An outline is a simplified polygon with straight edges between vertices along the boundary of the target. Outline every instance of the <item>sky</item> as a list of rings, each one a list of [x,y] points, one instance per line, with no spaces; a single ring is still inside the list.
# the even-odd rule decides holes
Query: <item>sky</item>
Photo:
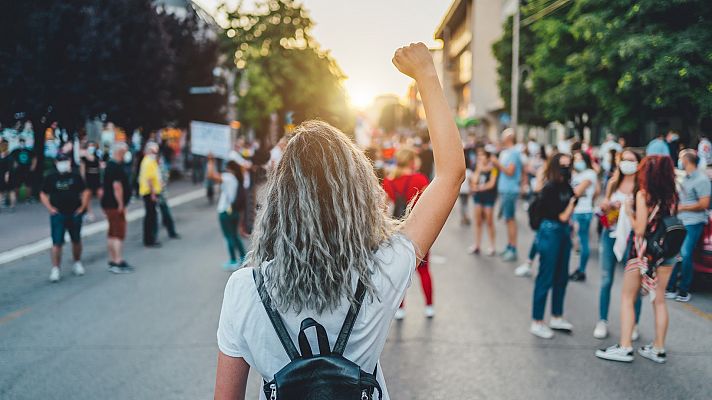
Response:
[[[451,0],[303,0],[315,24],[312,34],[324,49],[329,50],[347,77],[344,84],[353,104],[358,107],[367,106],[371,100],[380,94],[392,93],[401,96],[405,96],[410,79],[399,73],[391,63],[393,52],[399,47],[414,42],[421,41],[432,47],[440,47],[439,43],[433,39],[434,32],[451,4]],[[212,13],[223,0],[193,0]],[[244,4],[249,7],[253,0],[245,0]]]

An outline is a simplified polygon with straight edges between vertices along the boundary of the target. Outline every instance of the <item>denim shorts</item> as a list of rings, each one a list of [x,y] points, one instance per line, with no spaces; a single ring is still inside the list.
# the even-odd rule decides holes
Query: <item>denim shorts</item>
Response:
[[[79,243],[81,240],[81,230],[83,214],[78,215],[58,213],[54,215],[50,215],[51,236],[53,245],[60,246],[64,243],[65,232],[69,232],[72,243]]]
[[[516,205],[517,200],[519,196],[519,193],[499,193],[500,201],[500,208],[499,215],[507,221],[515,219]]]

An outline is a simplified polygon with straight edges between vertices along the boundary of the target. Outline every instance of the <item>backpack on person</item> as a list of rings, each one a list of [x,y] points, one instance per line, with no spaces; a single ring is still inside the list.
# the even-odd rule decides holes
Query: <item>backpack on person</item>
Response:
[[[408,207],[409,201],[407,195],[412,177],[412,175],[406,179],[402,192],[396,191],[395,181],[391,182],[393,189],[395,197],[393,213],[393,217],[397,219],[402,219],[405,215]]]
[[[298,337],[300,352],[296,349],[280,316],[273,308],[259,268],[254,268],[253,275],[263,306],[282,345],[291,361],[275,374],[273,381],[264,382],[263,391],[269,400],[371,400],[376,389],[382,399],[382,390],[376,379],[376,371],[372,374],[365,372],[355,363],[345,358],[343,354],[365,295],[365,286],[359,281],[355,296],[358,302],[356,306],[350,307],[333,349],[331,350],[325,328],[312,318],[307,318],[302,321]],[[314,355],[305,333],[306,330],[312,327],[316,330],[320,354]]]
[[[686,236],[686,229],[680,219],[673,215],[662,216],[646,233],[645,237],[647,244],[647,253],[655,264],[679,254],[684,240]],[[659,206],[656,206],[652,213],[653,217],[658,212]]]
[[[239,179],[236,188],[236,193],[232,204],[231,205],[231,209],[240,213],[243,213],[246,208],[247,204],[247,191],[244,187],[242,182]]]

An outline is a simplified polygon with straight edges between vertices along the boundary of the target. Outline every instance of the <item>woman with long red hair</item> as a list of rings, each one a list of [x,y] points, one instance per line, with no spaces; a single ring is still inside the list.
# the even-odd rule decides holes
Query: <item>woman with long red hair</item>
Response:
[[[629,242],[629,258],[646,257],[645,250],[638,248],[637,243],[665,217],[677,213],[678,196],[676,190],[674,168],[672,160],[669,156],[652,155],[643,158],[638,171],[638,187],[634,202],[630,200],[625,206],[625,211],[631,220],[632,232]],[[632,362],[634,358],[631,336],[635,325],[635,317],[634,304],[641,289],[643,277],[639,268],[632,268],[628,266],[624,275],[621,303],[621,328],[620,343],[596,352],[597,357],[613,361]],[[640,355],[658,363],[663,363],[667,360],[664,346],[668,325],[668,312],[665,300],[665,289],[671,276],[673,266],[677,257],[672,257],[662,261],[657,267],[651,262],[649,267],[654,269],[655,280],[650,290],[654,292],[653,303],[655,326],[655,335],[653,343],[642,347],[637,351]],[[644,254],[636,254],[640,250]]]

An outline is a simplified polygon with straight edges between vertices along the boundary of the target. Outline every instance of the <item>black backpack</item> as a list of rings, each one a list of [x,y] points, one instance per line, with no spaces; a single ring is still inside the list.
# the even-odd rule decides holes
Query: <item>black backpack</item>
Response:
[[[332,351],[325,328],[310,317],[302,321],[298,338],[301,355],[294,345],[279,314],[271,307],[271,300],[263,283],[262,275],[258,268],[254,268],[253,275],[262,303],[281,342],[291,361],[276,374],[271,382],[265,382],[263,388],[266,398],[273,400],[320,400],[324,399],[337,400],[373,400],[374,390],[378,390],[380,400],[382,395],[380,386],[376,379],[376,371],[372,374],[365,372],[356,364],[343,356],[344,351],[365,295],[365,288],[359,280],[355,296],[359,305],[350,308]],[[319,347],[319,355],[314,355],[305,333],[305,331],[313,326],[316,330]]]
[[[647,231],[645,237],[647,243],[646,252],[652,259],[656,263],[677,255],[680,251],[684,240],[686,236],[686,229],[680,219],[673,215],[668,215],[660,218],[651,230]],[[658,207],[656,207],[653,213],[657,213]]]
[[[543,219],[541,211],[543,203],[543,197],[541,192],[534,192],[528,208],[529,225],[532,230],[538,230],[540,226]]]
[[[395,197],[393,215],[394,218],[399,219],[403,218],[406,212],[408,205],[408,200],[407,195],[412,177],[412,175],[408,177],[404,186],[403,192],[397,192],[395,185],[395,181],[392,181],[391,186],[392,184]]]

